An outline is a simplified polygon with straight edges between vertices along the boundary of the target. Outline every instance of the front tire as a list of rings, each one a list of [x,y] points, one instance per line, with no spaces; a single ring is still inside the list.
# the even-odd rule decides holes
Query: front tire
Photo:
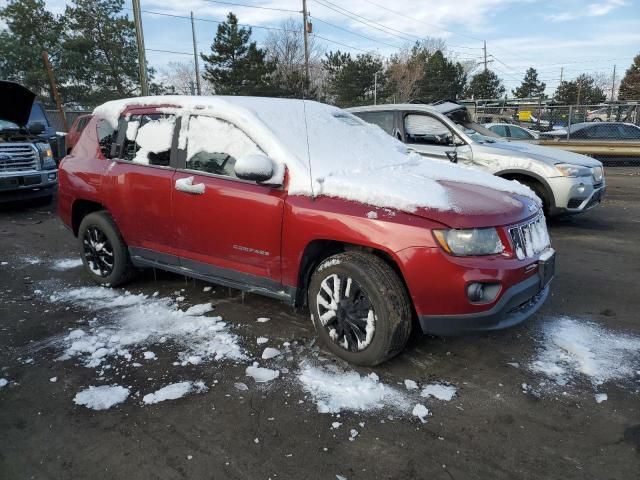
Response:
[[[345,252],[327,258],[317,268],[311,278],[308,291],[308,298],[312,321],[320,339],[333,354],[353,364],[365,366],[377,365],[397,355],[405,346],[411,333],[412,319],[412,307],[403,282],[392,268],[379,257],[364,252]]]
[[[123,284],[132,278],[134,270],[129,257],[127,247],[110,215],[104,211],[89,213],[81,222],[78,233],[82,259],[85,270],[94,282],[99,284],[113,287]]]

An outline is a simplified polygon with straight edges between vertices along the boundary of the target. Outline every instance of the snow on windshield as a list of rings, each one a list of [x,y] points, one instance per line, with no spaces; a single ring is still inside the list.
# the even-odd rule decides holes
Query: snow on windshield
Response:
[[[477,170],[433,160],[408,153],[406,146],[381,130],[338,108],[312,101],[250,97],[195,97],[166,96],[131,99],[109,102],[97,108],[94,112],[116,126],[120,114],[130,105],[151,105],[164,106],[163,111],[180,115],[212,115],[233,124],[245,132],[278,166],[272,179],[273,183],[283,182],[285,165],[289,174],[289,193],[293,195],[329,196],[342,198],[376,206],[411,211],[421,207],[443,210],[458,209],[447,195],[447,189],[438,182],[445,180],[478,185],[524,196],[537,200],[533,191],[516,182],[507,181]],[[178,144],[185,146],[184,127]],[[203,135],[213,134],[208,130]]]

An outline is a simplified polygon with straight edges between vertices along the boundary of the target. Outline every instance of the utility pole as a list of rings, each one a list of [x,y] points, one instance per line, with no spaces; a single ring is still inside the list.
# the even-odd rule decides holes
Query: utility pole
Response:
[[[145,53],[144,38],[141,15],[140,0],[132,0],[133,11],[134,15],[134,21],[136,33],[136,37],[138,52],[139,71],[141,92],[142,97],[149,95]]]
[[[198,56],[196,39],[195,26],[193,13],[191,10],[191,22],[192,32],[193,46],[195,67],[196,85],[197,91],[197,95],[201,96],[201,82],[199,70],[199,63]]]
[[[377,105],[377,84],[378,72],[375,72],[374,77],[374,105]]]
[[[482,42],[484,43],[483,49],[484,53],[484,70],[486,73],[487,69],[487,54],[486,41]]]
[[[612,83],[611,98],[611,102],[615,101],[614,100],[615,85],[616,77],[616,66],[615,64],[613,68]]]
[[[52,94],[58,110],[60,114],[62,119],[65,132],[68,132],[68,126],[65,114],[58,91],[53,70],[51,65],[47,51],[42,51],[42,57],[45,67],[50,83]]]
[[[560,76],[560,84],[562,84],[563,80],[563,67],[561,67]]]
[[[304,47],[305,74],[305,83],[306,81],[305,90],[308,88],[310,80],[309,67],[309,60],[308,37],[308,19],[307,4],[306,0],[302,0],[302,4],[303,8],[302,12],[303,16]]]

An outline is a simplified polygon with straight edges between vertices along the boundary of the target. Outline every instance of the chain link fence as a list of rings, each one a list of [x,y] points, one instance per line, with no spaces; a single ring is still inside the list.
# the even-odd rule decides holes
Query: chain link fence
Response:
[[[56,109],[46,109],[46,114],[50,124],[54,127],[57,132],[66,132],[63,119],[61,113]],[[74,111],[66,111],[65,114],[66,119],[68,128],[70,129],[74,122],[79,116],[92,113],[91,111],[72,110]]]
[[[533,101],[509,100],[491,100],[487,101],[465,102],[475,120],[479,123],[490,125],[491,131],[515,141],[524,141],[571,151],[593,157],[601,161],[607,166],[640,166],[640,104],[619,102],[597,105],[563,105],[551,104],[541,100]]]

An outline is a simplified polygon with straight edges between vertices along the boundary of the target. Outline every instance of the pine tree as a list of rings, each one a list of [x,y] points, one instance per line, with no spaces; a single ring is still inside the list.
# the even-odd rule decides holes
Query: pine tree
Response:
[[[544,92],[546,87],[545,83],[538,80],[538,74],[535,68],[530,67],[526,72],[521,85],[511,92],[517,98],[530,98],[545,97]]]
[[[111,99],[126,97],[139,92],[139,76],[137,50],[134,24],[126,15],[122,15],[124,0],[74,0],[66,7],[65,16],[67,30],[64,35],[61,69],[69,74],[70,82],[61,85],[61,89],[66,99],[85,105],[95,105]]]
[[[640,54],[634,58],[633,63],[626,72],[620,84],[619,91],[619,100],[640,100]]]
[[[453,62],[447,59],[441,50],[438,50],[427,57],[424,66],[424,71],[422,79],[418,83],[417,98],[422,101],[427,103],[449,99],[454,100],[461,96],[466,82],[466,77],[462,65]]]
[[[328,53],[322,63],[328,77],[327,92],[332,102],[341,107],[345,107],[372,103],[376,86],[376,75],[377,77],[377,96],[382,99],[386,79],[384,73],[382,60],[370,54],[360,54],[353,58],[350,54],[338,51]]]
[[[255,42],[250,42],[251,28],[238,27],[238,19],[233,13],[229,13],[225,22],[219,24],[210,55],[200,54],[205,63],[204,78],[211,83],[216,94],[239,95],[272,95],[278,92],[271,85],[271,76],[275,69],[273,64],[265,60],[265,52],[257,47]]]
[[[582,74],[573,81],[563,81],[557,88],[554,94],[554,100],[558,103],[571,105],[569,104],[591,105],[600,103],[606,100],[606,96],[602,89],[595,84],[595,80],[590,75]]]
[[[497,75],[490,70],[485,70],[473,76],[466,90],[465,95],[470,98],[481,99],[488,99],[499,98],[505,93],[505,89],[501,81]]]
[[[49,97],[49,85],[41,54],[43,50],[47,51],[59,81],[64,81],[59,70],[61,52],[60,39],[63,24],[60,18],[47,11],[43,0],[9,0],[4,8],[0,8],[0,23],[5,22],[7,27],[0,32],[0,78],[17,82],[25,86],[43,98]]]

